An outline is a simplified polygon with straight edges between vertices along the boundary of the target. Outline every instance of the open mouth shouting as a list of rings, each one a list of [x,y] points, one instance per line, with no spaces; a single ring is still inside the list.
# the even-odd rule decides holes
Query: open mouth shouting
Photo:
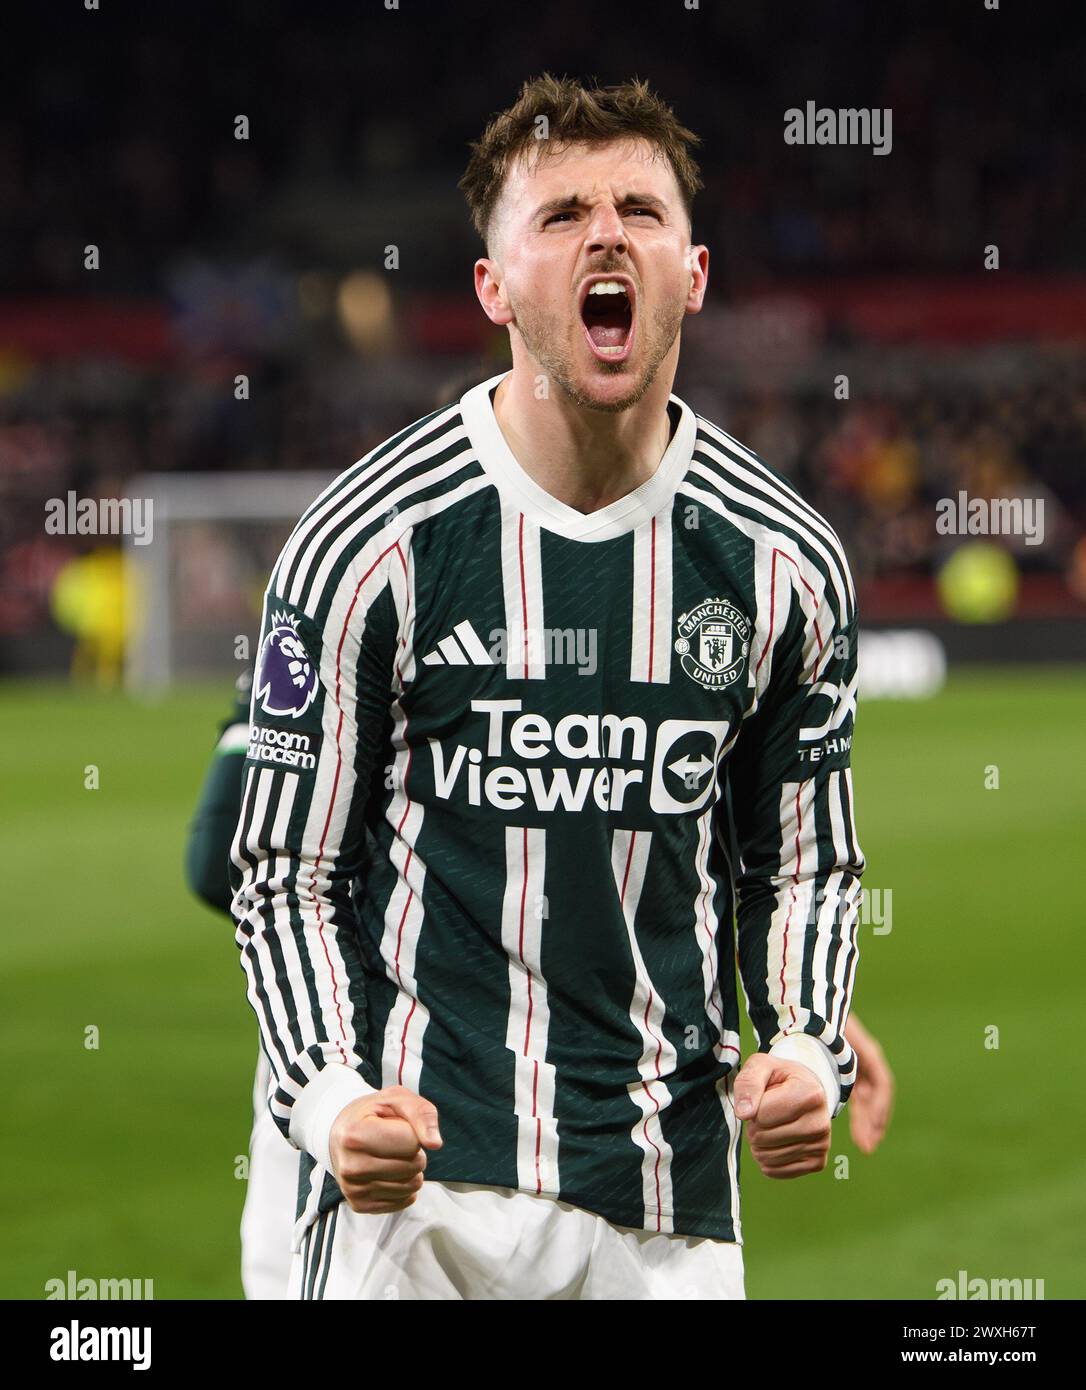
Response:
[[[581,289],[581,317],[586,340],[595,357],[602,362],[622,362],[628,357],[634,341],[636,294],[632,281],[627,276],[599,274],[588,278]]]

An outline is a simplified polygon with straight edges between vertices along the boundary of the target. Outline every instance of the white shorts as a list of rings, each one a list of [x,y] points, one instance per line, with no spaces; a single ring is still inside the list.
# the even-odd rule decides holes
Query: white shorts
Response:
[[[241,1274],[244,1293],[247,1300],[281,1300],[286,1298],[291,1264],[291,1246],[296,1207],[300,1154],[283,1135],[272,1118],[266,1103],[271,1071],[261,1049],[257,1066],[253,1092],[254,1120],[249,1151],[249,1175],[241,1222]]]
[[[738,1243],[616,1227],[601,1217],[552,1198],[504,1188],[451,1182],[425,1181],[413,1206],[383,1215],[357,1214],[342,1202],[310,1226],[301,1250],[293,1256],[288,1297],[295,1299],[526,1300],[559,1299],[611,1300],[744,1299],[743,1251]]]

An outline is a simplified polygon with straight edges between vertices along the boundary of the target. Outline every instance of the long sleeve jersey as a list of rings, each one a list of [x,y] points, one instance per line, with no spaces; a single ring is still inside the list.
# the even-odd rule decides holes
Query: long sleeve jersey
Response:
[[[760,1049],[803,1059],[819,1054],[834,1110],[852,1089],[856,1058],[843,1036],[857,959],[856,924],[862,858],[853,818],[850,761],[857,683],[855,594],[840,543],[828,524],[756,456],[672,395],[670,443],[653,477],[608,507],[583,515],[550,495],[517,463],[493,415],[498,376],[398,433],[336,479],[302,517],[279,557],[266,592],[239,825],[231,848],[237,942],[274,1076],[270,1110],[303,1153],[296,1242],[315,1216],[342,1198],[330,1170],[328,1126],[345,1103],[376,1088],[402,1084],[437,1105],[444,1146],[428,1153],[427,1179],[492,1184],[558,1198],[628,1227],[739,1241],[738,1140],[731,1090],[740,1059],[737,965]]]

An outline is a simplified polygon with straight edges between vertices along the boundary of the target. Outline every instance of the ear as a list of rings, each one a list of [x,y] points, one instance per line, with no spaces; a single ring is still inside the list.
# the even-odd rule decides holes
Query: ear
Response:
[[[474,288],[481,305],[491,322],[498,326],[504,326],[512,322],[514,316],[505,294],[504,281],[500,267],[497,262],[485,257],[477,260],[474,266]]]
[[[692,245],[687,248],[686,257],[687,266],[691,279],[686,305],[686,312],[690,314],[699,312],[702,307],[707,288],[709,256],[708,248],[703,245]]]

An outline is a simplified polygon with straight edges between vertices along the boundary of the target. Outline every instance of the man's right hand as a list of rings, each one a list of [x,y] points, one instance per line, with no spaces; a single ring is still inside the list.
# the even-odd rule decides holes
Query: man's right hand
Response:
[[[335,1119],[329,1137],[329,1152],[335,1177],[350,1208],[359,1213],[380,1214],[402,1210],[414,1203],[421,1187],[427,1160],[424,1150],[442,1147],[436,1106],[406,1088],[397,1085],[367,1095],[346,1106]]]

